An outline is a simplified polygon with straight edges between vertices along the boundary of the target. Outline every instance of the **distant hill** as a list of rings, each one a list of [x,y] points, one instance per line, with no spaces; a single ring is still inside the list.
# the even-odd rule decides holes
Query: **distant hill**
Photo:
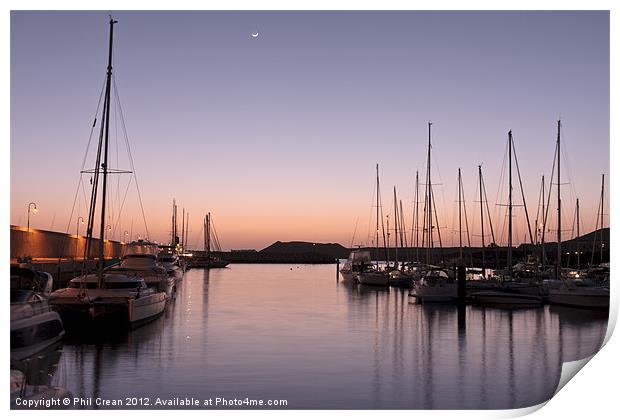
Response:
[[[270,255],[274,256],[278,255],[294,257],[300,256],[304,256],[308,257],[313,256],[330,258],[332,260],[339,258],[347,258],[350,250],[337,243],[315,243],[298,241],[286,242],[277,241],[271,245],[259,251],[260,254],[265,255]]]

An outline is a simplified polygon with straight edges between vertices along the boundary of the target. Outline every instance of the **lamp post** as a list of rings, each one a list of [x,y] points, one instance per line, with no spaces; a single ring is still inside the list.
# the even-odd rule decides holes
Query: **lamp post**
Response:
[[[109,225],[106,226],[107,230],[107,234],[106,234],[108,241],[109,239],[109,234],[112,229],[113,228]]]
[[[124,231],[124,241],[127,242],[127,241],[126,239],[129,234],[129,233],[128,231]]]
[[[80,224],[84,224],[84,218],[80,216],[80,217],[77,218],[76,227],[76,252],[75,257],[76,259],[78,255],[79,245],[79,226]]]
[[[27,231],[30,232],[30,216],[31,212],[35,213],[39,212],[38,211],[36,203],[32,202],[31,201],[28,205],[27,220]],[[33,207],[31,211],[31,209],[32,205]]]

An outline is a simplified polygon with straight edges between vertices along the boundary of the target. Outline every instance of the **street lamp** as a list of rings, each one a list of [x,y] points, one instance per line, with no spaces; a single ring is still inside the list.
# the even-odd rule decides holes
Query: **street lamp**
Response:
[[[129,233],[128,231],[124,231],[124,239],[126,243],[127,241],[126,239],[129,234]]]
[[[106,226],[107,230],[107,237],[109,241],[109,233],[112,229],[113,228],[109,225]]]
[[[75,257],[76,259],[78,255],[79,245],[79,226],[80,224],[84,224],[84,218],[80,216],[80,217],[77,218],[76,227],[76,252]]]
[[[36,203],[32,202],[31,201],[28,205],[27,220],[27,231],[30,232],[30,216],[31,212],[35,213],[39,212],[38,211]],[[31,211],[31,207],[34,206],[34,207]]]

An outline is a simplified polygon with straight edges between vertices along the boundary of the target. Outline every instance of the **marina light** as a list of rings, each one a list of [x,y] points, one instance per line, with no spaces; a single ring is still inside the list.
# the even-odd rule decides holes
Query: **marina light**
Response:
[[[27,231],[30,232],[30,216],[31,212],[33,213],[37,213],[38,211],[38,209],[36,203],[32,202],[31,201],[28,205],[27,218]]]

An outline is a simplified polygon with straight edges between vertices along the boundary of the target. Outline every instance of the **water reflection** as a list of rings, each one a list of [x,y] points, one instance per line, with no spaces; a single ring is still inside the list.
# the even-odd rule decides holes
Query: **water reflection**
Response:
[[[179,284],[177,297],[163,317],[144,327],[113,337],[95,334],[96,339],[66,342],[61,362],[66,371],[68,389],[77,396],[114,398],[147,396],[152,398],[191,397],[203,399],[220,396],[230,398],[288,399],[288,408],[428,408],[513,408],[535,404],[550,398],[558,382],[562,363],[592,355],[601,345],[606,330],[607,316],[571,309],[544,307],[512,311],[469,306],[463,307],[409,304],[407,291],[337,283],[333,279],[333,266],[236,265],[222,270],[190,270]]]

